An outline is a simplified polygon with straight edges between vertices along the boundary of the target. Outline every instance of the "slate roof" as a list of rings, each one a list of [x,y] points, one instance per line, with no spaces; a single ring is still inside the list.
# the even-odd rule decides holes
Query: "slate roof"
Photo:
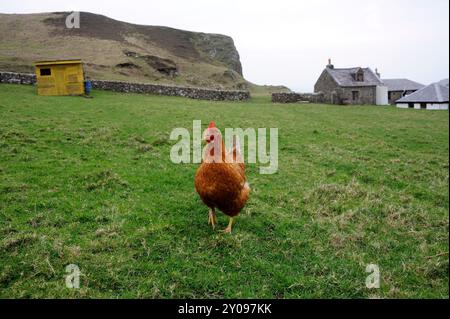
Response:
[[[383,85],[383,83],[378,77],[370,68],[358,68],[360,67],[352,68],[328,68],[327,66],[326,70],[336,82],[339,86],[344,87],[374,86]],[[364,72],[364,80],[363,82],[355,80],[354,75],[359,69],[362,69]]]
[[[383,79],[384,84],[388,87],[388,91],[415,91],[425,87],[425,85],[412,81],[408,79]]]
[[[449,102],[449,88],[438,83],[434,83],[419,90],[396,101],[396,103],[419,103],[423,102],[434,103],[442,103]]]
[[[444,86],[449,87],[449,79],[444,79],[438,82],[438,83]]]

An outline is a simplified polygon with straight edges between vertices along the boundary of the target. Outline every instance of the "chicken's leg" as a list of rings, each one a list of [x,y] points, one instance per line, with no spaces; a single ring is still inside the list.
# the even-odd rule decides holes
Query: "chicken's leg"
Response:
[[[232,229],[232,227],[234,219],[233,217],[230,217],[229,223],[226,229],[222,230],[223,233],[231,233]]]
[[[213,207],[211,210],[210,208],[208,219],[208,224],[211,224],[214,231],[215,227],[215,226],[217,222],[216,217],[215,210]]]

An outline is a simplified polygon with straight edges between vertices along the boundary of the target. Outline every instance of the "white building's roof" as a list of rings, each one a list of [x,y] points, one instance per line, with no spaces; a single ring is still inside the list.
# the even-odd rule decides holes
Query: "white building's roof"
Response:
[[[396,101],[396,103],[442,103],[449,102],[449,87],[444,86],[438,83],[433,83],[419,90]]]

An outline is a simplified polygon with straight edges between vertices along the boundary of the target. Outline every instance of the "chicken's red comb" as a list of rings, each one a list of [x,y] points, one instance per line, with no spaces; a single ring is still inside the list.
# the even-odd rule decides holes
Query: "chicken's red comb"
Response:
[[[213,121],[211,121],[208,128],[214,128],[215,126],[215,122]]]

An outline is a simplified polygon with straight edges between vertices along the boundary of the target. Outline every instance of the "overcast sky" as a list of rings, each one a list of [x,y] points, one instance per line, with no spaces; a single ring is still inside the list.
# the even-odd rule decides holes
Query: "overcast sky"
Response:
[[[150,25],[160,25],[195,31],[226,34],[232,37],[240,54],[245,78],[257,84],[282,84],[298,91],[312,91],[315,82],[330,57],[335,67],[368,66],[381,72],[383,78],[408,78],[426,84],[449,77],[449,0],[291,0],[254,1],[234,0],[172,0],[122,1],[85,0],[69,1],[27,0],[2,1],[0,3],[0,13],[30,13],[56,11],[89,11],[127,22]]]

